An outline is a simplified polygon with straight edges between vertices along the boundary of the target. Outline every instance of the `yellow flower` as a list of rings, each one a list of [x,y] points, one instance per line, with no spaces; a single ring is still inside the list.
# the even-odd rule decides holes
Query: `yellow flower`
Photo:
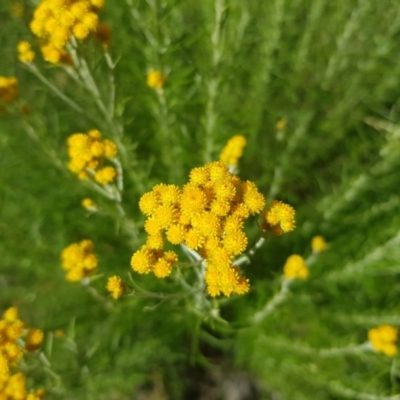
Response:
[[[148,72],[147,77],[147,84],[150,88],[155,89],[160,89],[164,87],[165,82],[166,78],[164,74],[162,74],[159,70],[155,70],[153,69]]]
[[[289,232],[294,230],[295,226],[295,212],[293,208],[289,205],[277,200],[272,202],[270,207],[264,214],[264,218],[266,222],[266,225],[262,226],[266,229],[270,229],[272,227],[272,232],[279,235],[280,234]],[[273,230],[277,227],[278,229]]]
[[[73,243],[64,249],[61,254],[62,268],[67,271],[66,279],[71,282],[75,282],[79,281],[83,278],[92,275],[96,271],[98,264],[98,259],[93,253],[93,242],[89,240],[84,240],[78,243]]]
[[[229,166],[237,166],[239,158],[243,155],[243,149],[246,145],[246,141],[245,137],[240,135],[236,135],[231,138],[223,149],[220,155],[220,160],[225,164]]]
[[[89,211],[96,211],[97,209],[97,207],[95,203],[92,199],[88,198],[84,198],[81,203],[82,207],[88,210]]]
[[[43,336],[43,331],[39,329],[32,329],[28,331],[28,332],[25,344],[26,349],[31,352],[32,351],[37,350],[40,346],[43,340],[44,334]]]
[[[157,184],[150,192],[144,194],[139,201],[139,208],[147,218],[143,226],[149,236],[145,245],[133,254],[131,262],[132,268],[139,273],[153,272],[159,279],[168,276],[172,270],[172,265],[178,260],[176,255],[173,263],[165,263],[166,252],[162,255],[166,240],[173,245],[185,244],[189,248],[198,252],[206,261],[207,271],[205,277],[208,292],[211,296],[239,294],[245,294],[249,289],[248,280],[241,276],[239,268],[233,266],[234,257],[244,252],[248,242],[247,234],[242,230],[244,221],[252,214],[260,214],[266,201],[255,184],[249,181],[245,182],[230,172],[227,166],[220,160],[192,170],[189,175],[189,183],[185,184],[182,189],[174,185]]]
[[[114,275],[114,276],[108,278],[108,280],[106,288],[110,293],[110,294],[114,299],[118,299],[119,298],[124,294],[125,288],[125,284],[122,279],[118,276]]]
[[[38,37],[42,43],[42,52],[45,60],[53,63],[64,62],[65,47],[72,36],[80,40],[84,39],[91,33],[96,32],[99,22],[97,13],[104,4],[104,0],[98,0],[94,1],[86,0],[66,1],[46,0],[42,0],[35,10],[30,26],[32,33]]]
[[[327,242],[325,240],[322,236],[314,236],[311,241],[311,245],[313,252],[322,252],[326,250],[328,246]]]
[[[284,266],[284,275],[286,279],[307,279],[309,275],[309,271],[305,263],[303,258],[299,255],[292,255],[288,257]]]
[[[137,272],[142,274],[146,274],[150,272],[155,262],[155,256],[153,251],[144,246],[139,250],[134,253],[131,259],[131,266],[133,270]]]
[[[117,154],[117,149],[114,143],[107,139],[103,139],[100,131],[94,129],[88,131],[87,134],[81,133],[75,133],[69,136],[67,140],[68,149],[68,153],[70,160],[68,167],[73,173],[77,174],[80,179],[88,179],[90,175],[94,174],[94,178],[98,183],[106,185],[112,182],[117,175],[116,169],[110,166],[103,166],[106,158],[114,158]]]
[[[10,307],[5,311],[3,315],[3,319],[8,322],[14,322],[18,320],[18,311],[16,307]]]
[[[17,83],[18,84],[16,77],[8,77],[0,76],[0,101],[2,101],[6,103],[12,102],[18,95]]]
[[[381,326],[369,330],[368,334],[368,338],[371,343],[373,347],[376,351],[381,352],[390,357],[396,356],[398,350],[397,347],[398,330],[396,327],[389,325],[381,325]]]
[[[28,63],[32,62],[34,60],[35,54],[31,47],[30,43],[26,41],[20,41],[17,47],[18,53],[18,57],[21,62]]]

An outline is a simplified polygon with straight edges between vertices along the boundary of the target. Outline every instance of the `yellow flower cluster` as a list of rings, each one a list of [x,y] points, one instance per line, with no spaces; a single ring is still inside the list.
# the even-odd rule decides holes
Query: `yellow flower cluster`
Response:
[[[11,307],[4,312],[3,317],[0,321],[0,399],[11,400],[38,400],[43,397],[45,391],[39,390],[33,393],[28,393],[26,386],[26,377],[20,372],[16,372],[18,361],[22,359],[24,351],[33,351],[39,348],[43,339],[43,332],[38,329],[27,329],[26,325],[18,316],[18,312],[15,307]]]
[[[106,288],[110,293],[110,294],[114,299],[118,299],[119,298],[124,294],[125,288],[125,284],[122,279],[118,276],[114,275],[116,276],[109,277],[107,283]]]
[[[87,134],[81,133],[72,134],[67,140],[68,152],[70,161],[67,167],[81,179],[89,179],[89,172],[98,183],[106,185],[112,182],[115,178],[117,174],[116,169],[110,166],[103,166],[105,159],[111,159],[117,157],[117,147],[113,142],[107,139],[103,139],[100,131],[96,130],[90,130]]]
[[[98,13],[104,4],[104,0],[42,0],[35,11],[30,26],[32,33],[42,40],[43,44],[41,48],[45,60],[52,63],[57,63],[64,60],[66,56],[65,47],[72,36],[80,40],[85,39],[91,32],[96,32],[99,22]]]
[[[164,252],[163,248],[166,240],[174,245],[183,244],[199,253],[206,261],[207,270],[205,277],[208,293],[212,296],[238,294],[245,294],[249,288],[248,280],[241,276],[238,268],[233,265],[233,258],[244,252],[247,245],[247,237],[243,229],[244,221],[252,215],[259,214],[265,205],[265,200],[255,184],[249,181],[242,182],[237,176],[229,172],[228,168],[223,162],[219,161],[191,170],[189,182],[181,188],[175,185],[160,184],[155,186],[152,191],[144,194],[139,203],[139,208],[147,217],[145,229],[149,236],[145,245],[133,255],[131,262],[132,268],[139,273],[148,273],[152,271],[158,277],[168,276],[171,272],[173,263],[177,261],[177,255],[170,251]]]
[[[220,155],[220,160],[225,164],[229,166],[237,166],[239,158],[243,155],[243,149],[246,145],[246,141],[245,137],[240,135],[236,135],[231,138],[223,149]]]
[[[262,226],[264,230],[268,230],[274,234],[278,236],[291,231],[295,230],[295,210],[289,205],[282,202],[278,200],[274,200],[268,210],[264,211],[263,216],[264,222]]]
[[[368,334],[368,338],[372,345],[374,349],[385,354],[390,357],[395,356],[398,350],[396,344],[398,336],[398,330],[396,327],[389,325],[381,325],[381,326],[369,330]]]
[[[150,88],[155,89],[159,89],[163,88],[167,77],[158,70],[153,70],[155,69],[148,71],[147,78],[147,84]]]
[[[292,255],[288,257],[283,268],[284,270],[284,275],[286,279],[307,279],[309,275],[309,270],[306,265],[304,259],[299,255]]]
[[[18,57],[21,62],[28,63],[32,62],[34,60],[35,54],[31,47],[30,43],[26,41],[20,41],[17,47],[18,53]]]
[[[311,247],[313,251],[317,253],[325,251],[327,249],[328,245],[324,238],[321,236],[314,236],[311,241]]]
[[[13,101],[18,95],[18,91],[17,87],[18,83],[17,79],[14,77],[8,77],[0,76],[0,101],[2,101],[6,103],[9,103]]]
[[[71,282],[75,282],[79,281],[83,278],[92,275],[96,271],[98,264],[98,260],[95,254],[93,254],[93,250],[94,246],[92,241],[88,240],[83,240],[79,243],[73,243],[64,249],[61,254],[62,264],[62,268],[67,271],[66,279]]]

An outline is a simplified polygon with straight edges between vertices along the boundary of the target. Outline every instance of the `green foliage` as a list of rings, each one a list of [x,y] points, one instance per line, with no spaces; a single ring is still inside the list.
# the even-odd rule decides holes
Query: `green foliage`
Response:
[[[388,399],[400,392],[398,361],[373,352],[329,353],[329,349],[346,348],[366,342],[368,329],[384,323],[399,326],[399,181],[399,46],[400,22],[398,5],[393,1],[254,0],[248,1],[108,0],[100,18],[112,26],[111,55],[116,67],[110,69],[100,45],[91,37],[79,47],[80,55],[88,60],[100,96],[77,84],[63,68],[45,63],[37,50],[35,61],[39,71],[83,112],[77,111],[16,58],[16,45],[21,39],[35,43],[28,25],[37,2],[26,2],[22,19],[11,16],[12,1],[0,3],[1,75],[19,78],[20,105],[27,103],[32,111],[27,116],[14,109],[0,116],[0,311],[15,304],[27,322],[46,331],[44,350],[53,372],[36,373],[48,392],[47,398],[106,399],[153,398],[187,399],[199,371],[204,382],[218,369],[247,371],[259,389],[260,398],[300,399]],[[139,197],[158,183],[184,184],[192,168],[217,159],[223,146],[233,134],[245,134],[248,143],[240,164],[240,178],[255,181],[268,200],[279,198],[295,207],[297,230],[281,237],[270,237],[243,268],[252,288],[248,294],[210,302],[212,309],[197,309],[191,298],[175,296],[181,290],[174,279],[160,280],[132,272],[129,265],[131,255],[146,241],[138,205]],[[122,204],[130,223],[108,199],[67,172],[66,138],[73,132],[85,132],[96,127],[118,144],[125,177]],[[66,283],[59,258],[63,248],[86,237],[94,241],[101,276],[86,285]],[[282,267],[288,255],[301,253],[310,263],[310,279],[293,283],[285,300],[257,325],[250,320],[280,289]],[[167,298],[127,296],[112,302],[105,290],[106,278],[115,274],[151,293],[161,294]],[[162,94],[146,86],[146,73],[154,67],[168,76]],[[312,256],[310,242],[313,235],[323,235],[330,245],[326,252]],[[91,197],[104,212],[93,215],[80,206],[83,197]],[[256,220],[246,226],[251,245],[257,242],[260,230]],[[222,399],[224,377],[216,383]],[[286,120],[286,128],[278,129],[277,122]],[[182,276],[192,277],[182,267]],[[115,84],[115,105],[112,95]]]

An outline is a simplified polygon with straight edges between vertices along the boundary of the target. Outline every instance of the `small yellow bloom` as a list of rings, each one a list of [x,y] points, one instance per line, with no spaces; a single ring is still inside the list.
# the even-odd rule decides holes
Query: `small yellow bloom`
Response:
[[[305,263],[303,258],[299,255],[292,255],[288,257],[284,266],[284,275],[286,279],[307,279],[309,275],[309,271]]]
[[[30,43],[26,41],[20,41],[17,47],[18,53],[18,57],[21,62],[28,63],[32,62],[34,60],[35,54],[31,47]]]
[[[0,101],[2,101],[6,103],[11,103],[18,95],[18,87],[17,89],[18,82],[16,78],[14,77],[8,77],[0,76]]]
[[[31,352],[37,350],[40,346],[43,340],[44,335],[42,330],[38,329],[32,329],[28,331],[28,332],[25,344],[26,349]]]
[[[120,298],[123,294],[125,290],[125,284],[122,279],[118,276],[114,275],[116,276],[109,277],[108,280],[106,288],[110,293],[111,296],[115,299],[116,299]]]
[[[240,135],[236,135],[231,138],[221,152],[220,156],[220,160],[225,164],[229,166],[237,166],[239,158],[243,155],[243,149],[246,145],[246,140],[244,136]]]
[[[322,252],[326,250],[328,246],[327,242],[325,240],[322,236],[314,236],[311,241],[311,247],[314,253],[315,252]]]
[[[398,330],[396,327],[389,325],[381,325],[381,326],[369,330],[368,334],[368,338],[371,343],[373,347],[376,351],[381,352],[390,357],[396,356],[398,350],[396,342],[398,337]]]
[[[96,271],[98,264],[98,259],[93,253],[93,242],[89,240],[84,240],[78,243],[73,243],[64,249],[61,254],[62,268],[67,271],[66,279],[71,282],[75,282],[79,281],[83,278],[92,275]]]
[[[148,71],[147,78],[147,84],[150,88],[155,89],[159,89],[163,88],[167,77],[158,70],[153,70],[155,69]]]
[[[272,203],[269,209],[266,211],[264,213],[265,224],[263,226],[264,229],[268,229],[274,234],[278,235],[289,232],[294,230],[295,226],[295,210],[289,205],[275,199]]]
[[[81,203],[82,207],[89,211],[96,211],[97,209],[97,207],[93,200],[89,198],[84,198]]]

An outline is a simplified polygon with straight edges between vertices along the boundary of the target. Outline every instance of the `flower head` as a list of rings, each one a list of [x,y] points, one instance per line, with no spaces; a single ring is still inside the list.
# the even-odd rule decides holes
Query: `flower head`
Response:
[[[11,103],[18,95],[18,89],[17,87],[18,83],[16,78],[14,77],[8,77],[0,76],[0,102],[9,103]]]
[[[278,235],[289,232],[294,230],[295,226],[295,210],[289,205],[277,200],[274,200],[268,210],[265,211],[263,215],[264,219],[264,223],[263,228],[269,230],[274,234]]]
[[[316,253],[325,251],[327,249],[328,245],[323,236],[314,236],[311,241],[311,247],[314,253],[315,251]]]
[[[93,253],[93,242],[89,240],[84,240],[78,243],[74,243],[66,247],[61,254],[62,268],[67,271],[66,280],[73,282],[79,281],[83,278],[92,275],[96,271],[98,263],[98,259]]]
[[[92,199],[88,198],[84,198],[81,203],[82,207],[89,211],[91,211],[93,212],[97,210],[97,207],[95,203]]]
[[[159,89],[163,88],[166,80],[166,77],[161,71],[153,69],[148,72],[147,77],[147,81],[146,81],[148,86],[153,89]]]
[[[21,62],[28,63],[32,62],[34,60],[35,54],[31,47],[30,43],[26,41],[20,41],[17,47],[18,53],[18,57]]]
[[[125,284],[122,279],[118,276],[114,275],[114,276],[108,278],[108,280],[106,288],[110,293],[111,297],[115,298],[116,299],[120,298],[123,294],[125,290]]]
[[[116,157],[117,153],[117,149],[114,143],[108,139],[103,139],[100,131],[94,129],[85,133],[74,133],[67,138],[68,152],[70,159],[68,166],[71,172],[75,173],[80,179],[88,179],[92,177],[99,183],[104,185],[109,184],[116,178],[117,172],[115,168],[110,166],[104,166],[105,161]]]
[[[396,342],[398,337],[398,330],[396,327],[389,325],[381,325],[381,326],[369,330],[368,334],[368,338],[373,347],[376,351],[381,352],[390,357],[395,356],[398,350]]]
[[[288,257],[285,263],[284,268],[284,275],[286,279],[307,279],[309,275],[309,270],[305,264],[304,258],[296,254]]]
[[[98,11],[104,4],[104,0],[42,0],[35,10],[30,26],[32,33],[38,37],[43,43],[41,49],[45,60],[51,63],[57,63],[66,61],[65,52],[65,48],[72,36],[79,40],[83,40],[91,34],[96,32],[99,25]]]
[[[231,138],[221,152],[220,156],[220,160],[225,164],[229,166],[237,166],[239,158],[243,155],[243,149],[246,145],[246,140],[244,136],[240,135],[236,135]]]

